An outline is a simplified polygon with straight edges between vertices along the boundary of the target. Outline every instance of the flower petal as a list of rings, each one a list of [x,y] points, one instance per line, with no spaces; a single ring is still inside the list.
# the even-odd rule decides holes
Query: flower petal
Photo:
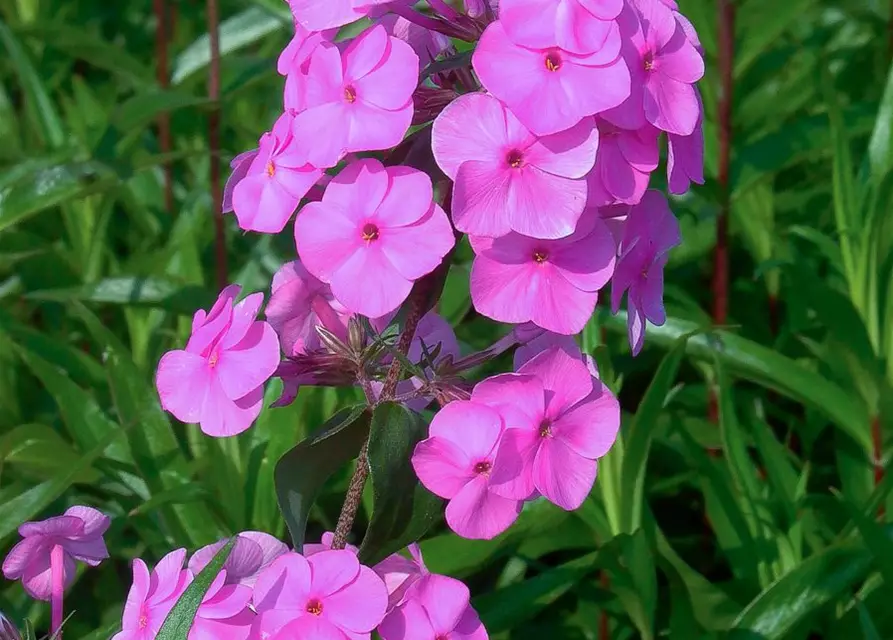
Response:
[[[542,440],[538,430],[518,429],[507,429],[503,434],[490,478],[490,487],[491,491],[501,496],[515,500],[529,500],[536,490],[533,470],[533,464]]]
[[[469,456],[451,441],[438,437],[432,437],[418,443],[415,448],[411,460],[416,475],[424,486],[434,494],[446,499],[451,498],[458,493],[473,476],[469,470],[473,463]]]
[[[163,408],[171,413],[181,422],[193,424],[200,422],[203,411],[206,397],[210,390],[213,376],[206,359],[195,354],[176,349],[165,354],[159,363],[156,375],[156,385]]]
[[[491,539],[509,528],[519,515],[523,502],[504,498],[488,490],[488,480],[486,476],[480,475],[465,486],[448,504],[445,512],[447,522],[452,530],[464,537],[472,539]]]
[[[454,401],[443,407],[434,417],[429,428],[429,435],[447,440],[458,446],[470,459],[487,457],[493,454],[503,428],[502,419],[494,409],[474,401]]]
[[[566,510],[574,510],[580,507],[590,492],[595,480],[597,468],[596,461],[581,457],[557,438],[547,438],[538,451],[533,470],[536,487],[543,496],[558,506]]]
[[[598,458],[604,456],[615,443],[620,426],[620,406],[613,394],[601,383],[597,383],[589,396],[569,411],[558,418],[552,426],[555,438],[560,440],[579,455],[588,458]]]
[[[358,565],[359,572],[354,580],[324,599],[322,616],[343,630],[358,633],[369,633],[381,622],[386,612],[388,600],[387,590],[382,579],[367,567]],[[345,550],[341,552],[324,552],[313,556],[310,561],[327,553],[346,553],[353,556],[352,552]]]
[[[541,353],[529,361],[520,369],[518,373],[536,376],[542,383],[546,391],[547,415],[553,420],[566,410],[588,396],[593,387],[592,379],[586,365],[579,359],[571,356],[558,347],[553,347]]]

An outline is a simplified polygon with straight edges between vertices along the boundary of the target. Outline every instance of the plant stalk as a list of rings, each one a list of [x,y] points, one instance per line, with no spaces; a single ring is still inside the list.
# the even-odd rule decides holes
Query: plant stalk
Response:
[[[219,9],[218,0],[207,0],[207,18],[211,55],[208,92],[212,105],[209,115],[209,153],[210,185],[212,196],[212,215],[214,220],[215,240],[216,278],[218,289],[223,289],[227,283],[227,263],[226,236],[222,208],[222,192],[220,175],[220,75],[219,24]]]
[[[55,640],[61,640],[62,636],[64,584],[64,549],[59,545],[54,545],[51,551],[50,565],[51,581],[51,637]]]

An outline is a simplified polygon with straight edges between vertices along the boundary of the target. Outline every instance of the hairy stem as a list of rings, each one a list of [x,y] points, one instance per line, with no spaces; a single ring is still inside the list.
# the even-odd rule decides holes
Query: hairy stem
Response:
[[[227,282],[227,258],[225,229],[222,211],[222,190],[220,182],[220,62],[219,37],[219,11],[218,0],[207,0],[207,21],[211,53],[208,93],[213,105],[209,114],[209,150],[210,184],[212,195],[212,215],[214,220],[215,238],[216,275],[218,289],[223,289]]]

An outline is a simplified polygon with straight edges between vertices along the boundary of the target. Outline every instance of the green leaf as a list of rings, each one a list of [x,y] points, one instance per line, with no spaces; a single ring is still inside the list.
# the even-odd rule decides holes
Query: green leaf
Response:
[[[177,110],[189,107],[202,106],[212,104],[208,98],[195,96],[183,91],[169,90],[165,91],[159,90],[157,91],[140,93],[119,106],[112,118],[112,123],[122,132],[129,133],[136,129],[141,129],[151,123],[162,113],[171,113]]]
[[[350,459],[356,456],[368,436],[371,417],[365,406],[358,405],[340,410],[317,432],[294,447],[278,461],[275,471],[276,491],[280,508],[289,530],[295,550],[300,551],[303,547],[306,527],[310,509],[327,479]]]
[[[375,408],[372,417],[368,449],[369,467],[373,490],[373,513],[359,552],[361,562],[371,566],[422,537],[442,514],[443,501],[432,494],[420,484],[409,460],[416,444],[427,436],[427,425],[420,415],[395,402],[385,402]]]
[[[870,179],[878,183],[893,167],[893,65],[891,65],[888,73],[884,91],[871,136],[862,172],[863,183]]]
[[[85,302],[156,307],[192,316],[196,308],[206,307],[213,299],[209,291],[201,287],[181,285],[160,277],[123,277],[107,278],[82,287],[33,291],[28,294],[29,298],[36,300],[66,302],[77,300]]]
[[[859,531],[866,546],[873,556],[879,570],[884,579],[885,587],[889,593],[893,588],[893,544],[888,531],[849,500],[837,493],[838,500],[844,504]]]
[[[210,586],[221,570],[237,541],[237,537],[233,537],[218,551],[210,562],[194,579],[179,598],[173,608],[167,616],[155,640],[187,640],[188,635],[199,607]]]
[[[815,0],[789,0],[781,4],[774,0],[749,0],[745,10],[738,12],[736,28],[737,32],[734,71],[736,77],[740,77],[749,69],[756,59],[793,25],[803,20],[803,15]]]

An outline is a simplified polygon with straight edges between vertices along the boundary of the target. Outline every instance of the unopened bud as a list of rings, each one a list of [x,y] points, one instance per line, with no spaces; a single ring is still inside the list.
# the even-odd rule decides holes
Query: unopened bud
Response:
[[[1,611],[0,613],[0,640],[21,640],[21,635],[17,629]]]
[[[351,316],[348,322],[348,343],[353,353],[361,353],[365,346],[366,342],[366,332],[360,319],[355,316]]]
[[[348,359],[353,360],[354,356],[350,348],[341,341],[337,336],[321,325],[317,325],[315,329],[319,337],[322,344],[330,353],[335,354]]]

